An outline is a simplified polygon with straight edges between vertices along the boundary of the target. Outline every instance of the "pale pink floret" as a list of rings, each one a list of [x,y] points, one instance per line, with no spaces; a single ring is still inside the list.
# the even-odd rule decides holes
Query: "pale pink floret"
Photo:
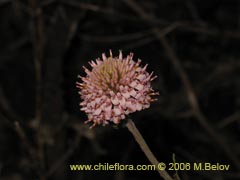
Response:
[[[84,67],[83,67],[86,73],[86,77],[80,77],[83,82],[77,82],[76,84],[80,91],[79,92],[83,101],[79,104],[82,106],[81,110],[86,112],[88,116],[88,122],[93,122],[93,126],[101,124],[105,125],[111,122],[118,124],[124,119],[125,119],[128,114],[136,111],[140,111],[144,109],[149,108],[151,102],[155,100],[151,98],[152,95],[156,95],[159,93],[155,93],[151,87],[151,81],[156,78],[156,76],[152,77],[153,73],[149,74],[146,70],[147,66],[146,64],[143,68],[140,66],[141,60],[136,61],[138,62],[133,61],[133,55],[132,53],[125,58],[124,59],[121,50],[118,57],[112,57],[112,53],[110,50],[110,57],[106,57],[106,55],[102,53],[102,59],[98,59],[95,61],[88,62],[92,68],[91,71]]]

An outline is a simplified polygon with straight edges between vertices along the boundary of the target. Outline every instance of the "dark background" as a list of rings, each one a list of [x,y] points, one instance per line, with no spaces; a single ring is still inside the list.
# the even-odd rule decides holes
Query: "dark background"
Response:
[[[29,180],[36,179],[45,180],[49,179],[56,180],[66,179],[73,180],[112,179],[117,180],[160,179],[158,173],[153,171],[70,171],[69,164],[96,164],[100,163],[141,164],[150,164],[128,130],[123,127],[96,127],[89,131],[89,125],[83,123],[86,119],[86,115],[79,111],[79,98],[75,84],[78,74],[84,75],[82,65],[89,67],[88,62],[101,56],[102,51],[108,53],[111,48],[115,57],[118,53],[118,49],[123,50],[124,57],[133,51],[135,60],[142,59],[142,64],[149,64],[148,71],[154,71],[158,78],[152,83],[154,90],[161,92],[157,102],[153,103],[150,108],[132,115],[134,121],[159,161],[168,163],[173,161],[172,157],[175,152],[177,162],[205,162],[230,164],[230,171],[178,171],[181,180],[226,179],[240,179],[240,140],[239,136],[240,128],[240,72],[240,2],[236,0],[211,0],[207,1],[199,0],[164,0],[158,1],[150,0],[146,1],[140,0],[40,0],[0,0],[0,180]],[[176,172],[168,171],[172,175]]]

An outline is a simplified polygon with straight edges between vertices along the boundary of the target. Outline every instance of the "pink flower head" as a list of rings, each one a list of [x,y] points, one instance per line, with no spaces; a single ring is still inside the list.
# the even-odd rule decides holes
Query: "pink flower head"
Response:
[[[150,74],[146,71],[147,65],[143,67],[140,66],[141,60],[136,61],[138,62],[133,61],[133,55],[132,53],[125,58],[124,59],[121,50],[118,57],[112,57],[112,53],[110,50],[110,57],[106,57],[106,55],[102,53],[102,59],[99,58],[89,63],[93,69],[89,70],[87,68],[83,67],[86,73],[86,77],[80,77],[83,82],[76,82],[77,88],[79,88],[79,93],[83,101],[79,104],[82,106],[81,110],[86,112],[88,116],[88,120],[85,122],[93,122],[92,127],[100,124],[105,125],[111,122],[119,124],[121,120],[125,119],[125,116],[136,111],[140,111],[146,108],[149,108],[151,102],[157,100],[150,97],[159,94],[154,92],[151,86],[151,81],[156,78],[156,76],[152,77],[153,72]]]

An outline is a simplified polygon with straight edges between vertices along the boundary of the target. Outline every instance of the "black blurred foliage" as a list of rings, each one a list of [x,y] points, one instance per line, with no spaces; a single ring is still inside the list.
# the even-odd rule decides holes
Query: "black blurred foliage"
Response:
[[[88,67],[88,61],[100,57],[102,52],[108,53],[109,49],[113,50],[114,55],[118,55],[118,50],[122,49],[125,56],[130,52],[134,52],[134,59],[141,58],[143,64],[149,64],[148,71],[154,71],[158,77],[153,83],[153,88],[160,93],[159,100],[146,110],[133,114],[133,119],[145,138],[157,158],[165,163],[172,162],[172,156],[175,152],[177,162],[200,162],[223,163],[231,165],[230,171],[223,172],[215,171],[180,171],[179,175],[183,180],[194,179],[240,179],[239,167],[240,153],[239,135],[240,127],[240,80],[240,50],[240,3],[236,0],[216,0],[208,1],[194,0],[171,0],[153,1],[124,0],[119,1],[107,0],[0,0],[0,137],[0,180],[51,179],[114,179],[118,180],[127,179],[160,179],[155,171],[87,171],[71,172],[68,164],[95,164],[102,163],[139,164],[150,164],[126,128],[98,127],[91,130],[83,123],[87,116],[79,110],[79,103],[80,99],[75,86],[78,74],[84,75],[82,64]],[[170,171],[171,176],[175,173]]]

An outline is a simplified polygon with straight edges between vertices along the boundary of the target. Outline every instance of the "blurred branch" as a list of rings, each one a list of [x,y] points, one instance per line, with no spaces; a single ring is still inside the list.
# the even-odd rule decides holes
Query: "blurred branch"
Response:
[[[4,93],[2,87],[0,87],[0,113],[4,120],[4,121],[7,125],[15,130],[14,122],[17,121],[22,123],[23,121],[21,117],[17,114],[11,106],[8,99],[7,98]]]
[[[220,136],[214,128],[208,121],[207,119],[202,112],[199,106],[197,98],[191,83],[179,60],[170,44],[166,38],[163,35],[160,29],[154,27],[152,30],[156,37],[162,45],[170,61],[181,79],[187,95],[189,103],[193,111],[194,116],[195,116],[199,123],[204,129],[221,148],[223,151],[227,156],[235,165],[237,169],[240,169],[239,165],[240,163],[237,156],[234,152],[224,140],[222,136]],[[153,17],[145,12],[140,5],[133,0],[123,0],[123,2],[135,12],[144,20],[149,24],[152,25],[151,20],[155,17]]]
[[[36,156],[36,152],[35,150],[29,142],[29,141],[26,134],[25,133],[23,129],[20,125],[18,121],[15,121],[14,126],[15,124],[15,129],[17,133],[22,141],[23,145],[27,148],[25,149],[29,152],[31,159],[32,157],[33,162],[36,162],[37,161]]]
[[[237,112],[232,115],[219,122],[217,126],[218,126],[219,129],[221,129],[237,121],[240,121],[240,112]]]
[[[147,21],[152,24],[152,27],[156,27],[157,28],[160,26],[169,26],[174,29],[170,30],[172,31],[175,30],[188,32],[200,34],[208,36],[212,36],[222,38],[229,38],[240,39],[240,32],[238,31],[224,30],[220,30],[217,28],[211,27],[210,26],[199,19],[198,24],[194,22],[188,21],[178,21],[172,22],[162,19],[156,18],[152,16]],[[100,13],[122,17],[122,18],[134,21],[144,21],[144,20],[148,15],[145,14],[146,17],[140,19],[130,15],[127,15],[123,13],[117,11],[117,10],[110,7],[103,7],[93,4],[89,3],[85,3],[76,1],[72,1],[60,0],[60,2],[64,5],[70,6],[74,8],[82,9],[87,10],[98,13]],[[193,11],[193,5],[188,3],[188,7]],[[163,30],[161,34],[164,34]],[[197,16],[196,14],[193,16]]]
[[[204,26],[205,24],[205,23],[201,18],[199,14],[195,5],[193,4],[195,3],[190,0],[187,0],[186,2],[186,6],[189,10],[194,20],[200,24]]]
[[[44,26],[44,22],[43,18],[42,9],[40,8],[39,1],[35,0],[29,0],[29,4],[32,12],[32,19],[31,26],[33,42],[34,57],[36,88],[35,116],[37,136],[38,152],[39,163],[42,171],[45,169],[45,160],[44,156],[43,143],[41,135],[41,131],[42,111],[43,96],[42,91],[42,66],[44,54],[44,45],[45,41]],[[40,177],[41,180],[44,180],[44,178]]]
[[[62,164],[71,154],[72,150],[67,151],[70,152],[66,154],[66,147],[65,141],[67,136],[65,126],[67,122],[66,117],[64,117],[64,93],[63,82],[65,81],[64,76],[63,68],[65,68],[64,56],[67,51],[69,47],[71,47],[72,38],[76,36],[76,33],[78,25],[78,20],[79,16],[72,19],[68,18],[64,8],[58,5],[58,10],[61,14],[56,16],[56,18],[50,23],[46,27],[47,35],[46,33],[47,41],[44,53],[45,57],[44,66],[44,76],[43,80],[44,82],[43,93],[44,91],[43,98],[47,100],[43,102],[43,123],[48,127],[55,130],[51,130],[52,145],[47,143],[48,138],[44,138],[46,142],[45,145],[46,152],[47,162],[50,168],[44,173],[47,177],[51,175],[51,178],[62,179],[66,173],[68,167]],[[63,156],[61,161],[59,157]],[[56,168],[58,173],[53,173],[57,171]]]
[[[47,180],[52,174],[53,174],[58,171],[59,167],[61,167],[64,163],[66,161],[69,159],[78,147],[82,136],[80,135],[82,134],[77,134],[77,137],[76,137],[74,142],[73,143],[69,148],[69,149],[66,150],[62,157],[61,157],[53,164],[51,166],[48,172],[44,175]]]
[[[145,31],[132,33],[120,35],[108,36],[95,36],[81,33],[79,36],[80,37],[84,40],[87,41],[99,42],[103,43],[110,42],[118,42],[134,40],[138,39],[143,38],[152,34],[152,32],[151,30],[147,30]]]
[[[0,100],[1,98],[0,105],[0,118],[2,121],[3,122],[16,133],[24,147],[27,152],[28,153],[32,163],[32,165],[31,167],[40,175],[36,157],[36,150],[33,145],[32,145],[23,128],[20,124],[24,122],[20,116],[14,111],[4,93],[2,88],[0,86]]]
[[[139,21],[139,19],[131,16],[129,16],[124,13],[118,12],[117,10],[110,7],[102,7],[94,4],[81,2],[74,0],[68,1],[70,0],[59,0],[63,5],[70,6],[70,7],[79,9],[91,11],[96,13],[100,13],[108,15],[112,15],[126,19],[134,21]]]
[[[42,65],[44,53],[44,25],[42,11],[38,5],[38,2],[35,0],[29,0],[29,2],[34,13],[32,17],[32,25],[33,37],[34,57],[34,61],[36,74],[36,118],[38,122],[39,126],[42,116]]]
[[[198,23],[190,21],[184,20],[173,21],[173,22],[162,19],[156,18],[152,16],[152,17],[148,19],[148,22],[152,24],[152,27],[161,28],[164,26],[174,28],[170,31],[182,31],[194,33],[203,35],[208,36],[223,38],[240,39],[240,33],[237,29],[236,31],[232,30],[222,30],[218,28],[212,26],[204,22],[200,19],[197,21]],[[135,17],[131,15],[127,15],[124,13],[122,13],[111,7],[102,7],[98,5],[76,1],[75,0],[71,1],[63,0],[61,0],[57,2],[60,2],[63,6],[68,6],[73,8],[85,10],[93,12],[98,13],[120,17],[127,20],[138,22],[144,21],[144,19],[140,19]],[[36,14],[33,10],[28,8],[24,3],[20,2],[19,1],[20,7],[24,12],[31,14]],[[55,0],[46,0],[41,3],[40,7],[44,8],[45,7],[51,4],[56,2]],[[194,5],[189,2],[188,1],[187,5],[191,12],[195,11],[193,6]],[[3,0],[3,2],[8,2],[8,0]],[[163,35],[165,30],[161,30]]]
[[[224,30],[220,30],[216,28],[210,28],[206,26],[198,26],[191,24],[193,23],[185,22],[179,22],[179,26],[178,30],[183,31],[195,33],[204,35],[209,36],[224,38],[227,38],[240,39],[240,35],[239,31]]]

